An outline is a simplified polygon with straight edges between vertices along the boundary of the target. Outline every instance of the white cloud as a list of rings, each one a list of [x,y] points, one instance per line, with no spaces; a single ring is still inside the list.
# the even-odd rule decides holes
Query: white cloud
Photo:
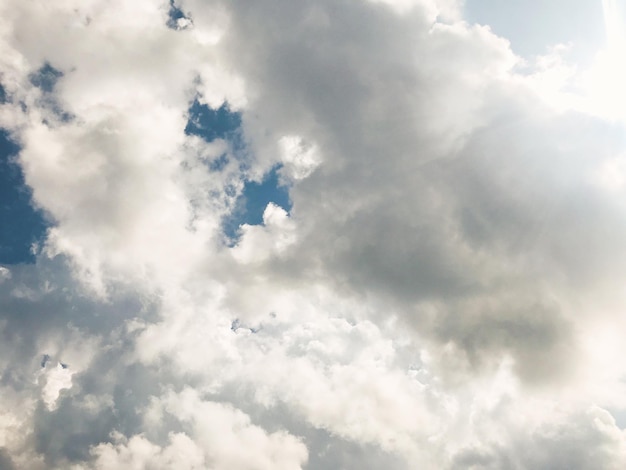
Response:
[[[46,370],[44,374],[44,382],[45,384],[42,389],[42,399],[49,409],[54,409],[56,406],[56,402],[62,390],[71,388],[72,384],[72,371],[65,367],[59,362],[56,367]]]
[[[0,8],[0,78],[10,100],[0,108],[0,122],[22,145],[19,160],[36,203],[53,221],[36,265],[0,268],[0,464],[20,468],[268,468],[479,468],[624,467],[624,435],[607,410],[623,410],[623,297],[619,280],[624,277],[623,124],[580,104],[563,85],[580,76],[558,53],[524,65],[504,38],[461,20],[459,2],[441,1],[175,2],[189,20],[178,30],[167,28],[169,2],[5,2]],[[247,179],[258,180],[276,164],[294,205],[289,213],[272,203],[265,208],[262,225],[243,225],[237,245],[225,245],[221,221],[232,214]],[[226,102],[241,114],[244,149],[219,138],[210,143],[184,133],[190,105],[195,98],[215,108]],[[35,87],[33,77],[46,62],[63,73],[50,91]]]
[[[301,138],[290,134],[279,139],[278,143],[281,149],[283,166],[281,169],[281,176],[286,176],[290,180],[301,180],[308,177],[321,164],[320,159],[319,152],[315,145],[306,142]]]
[[[241,225],[241,238],[237,245],[232,251],[233,257],[240,263],[245,264],[262,261],[273,255],[278,256],[296,242],[294,234],[294,224],[290,220],[286,211],[273,203],[269,203],[265,209],[263,215],[263,226],[257,226],[245,224]]]
[[[160,446],[152,442],[143,435],[135,435],[128,439],[118,432],[112,434],[113,442],[95,447],[91,452],[95,457],[94,469],[135,468],[148,468],[167,469],[175,467],[189,469],[211,468],[254,469],[299,469],[307,458],[306,447],[296,438],[284,432],[267,433],[261,428],[251,423],[248,416],[230,406],[210,401],[202,400],[196,391],[187,388],[179,393],[171,392],[158,399],[154,398],[145,416],[159,416],[149,421],[151,432],[162,426],[165,414],[180,423],[186,432],[170,432],[164,445]]]
[[[113,435],[120,441],[114,444],[101,444],[92,451],[96,457],[95,468],[101,470],[115,469],[119,468],[138,469],[150,468],[159,469],[177,468],[188,470],[205,468],[204,456],[196,444],[183,433],[171,433],[170,442],[165,448],[160,448],[139,435],[126,440],[123,436]]]

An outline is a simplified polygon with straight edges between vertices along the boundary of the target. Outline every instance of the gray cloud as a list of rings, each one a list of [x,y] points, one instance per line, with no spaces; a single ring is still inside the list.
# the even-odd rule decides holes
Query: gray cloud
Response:
[[[622,306],[624,207],[623,127],[573,103],[563,110],[567,95],[545,95],[541,73],[560,73],[559,61],[552,56],[524,65],[490,29],[462,22],[458,2],[436,1],[175,2],[191,21],[185,29],[168,29],[169,2],[67,2],[43,8],[38,3],[10,2],[0,8],[0,79],[11,100],[0,107],[0,123],[21,143],[20,161],[36,202],[54,222],[35,265],[7,267],[0,278],[0,468],[182,468],[276,469],[365,468],[622,468],[625,439],[606,409],[623,409]],[[290,214],[268,205],[262,226],[244,226],[237,246],[226,247],[220,221],[234,210],[245,179],[259,179],[278,163],[294,204]],[[190,104],[195,99],[215,107],[227,102],[242,114],[245,150],[183,134]],[[46,61],[64,73],[44,97],[30,78]],[[227,153],[230,163],[216,170],[206,163]],[[62,120],[50,103],[73,117]]]

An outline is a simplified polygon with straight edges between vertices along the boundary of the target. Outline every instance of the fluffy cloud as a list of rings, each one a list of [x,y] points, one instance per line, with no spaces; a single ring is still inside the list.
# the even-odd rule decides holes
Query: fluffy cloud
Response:
[[[20,145],[19,161],[36,204],[49,217],[50,229],[33,265],[0,267],[0,468],[132,468],[320,469],[325,468],[623,468],[623,373],[624,296],[619,281],[624,274],[623,121],[564,88],[577,76],[553,55],[525,63],[488,27],[464,23],[458,1],[244,1],[114,2],[67,0],[50,5],[37,1],[4,3],[0,8],[0,78],[8,100],[0,106],[0,123]],[[268,204],[261,225],[243,224],[232,247],[223,231],[224,219],[234,215],[247,181],[259,181],[272,169],[289,188],[291,210]],[[242,116],[240,143],[221,138],[210,141],[184,133],[194,99],[215,108],[225,103]]]
[[[196,391],[185,389],[179,394],[169,394],[161,400],[155,399],[148,414],[152,433],[159,425],[165,412],[188,429],[194,439],[183,432],[169,433],[167,444],[162,447],[152,443],[142,435],[136,435],[128,439],[118,433],[113,434],[114,443],[100,444],[91,451],[96,458],[94,464],[96,469],[134,468],[150,468],[161,469],[176,468],[193,469],[208,468],[257,469],[298,469],[307,456],[306,447],[296,439],[286,433],[274,433],[267,435],[263,429],[250,424],[249,418],[243,413],[223,404],[201,400]]]

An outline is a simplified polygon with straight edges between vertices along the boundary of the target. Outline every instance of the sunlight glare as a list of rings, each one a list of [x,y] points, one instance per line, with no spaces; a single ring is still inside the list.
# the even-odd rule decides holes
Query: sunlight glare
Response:
[[[626,121],[626,9],[623,0],[603,0],[602,4],[605,22],[605,28],[606,40],[604,49],[599,52],[595,62],[584,79],[584,87],[587,93],[589,111],[599,116],[614,120]]]

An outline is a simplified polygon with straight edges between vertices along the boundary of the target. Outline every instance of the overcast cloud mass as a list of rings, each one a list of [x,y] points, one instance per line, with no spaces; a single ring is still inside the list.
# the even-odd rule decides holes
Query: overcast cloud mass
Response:
[[[48,226],[44,237],[33,248],[36,262],[0,266],[0,469],[296,470],[355,469],[626,469],[626,289],[626,92],[624,1],[597,2],[605,17],[606,40],[582,66],[569,52],[576,45],[546,44],[544,54],[523,56],[487,26],[467,21],[459,0],[153,0],[0,0],[0,125],[18,148],[15,159]],[[262,210],[262,224],[245,219],[247,189],[273,176],[290,202],[275,199]],[[211,126],[193,114],[223,109]]]

